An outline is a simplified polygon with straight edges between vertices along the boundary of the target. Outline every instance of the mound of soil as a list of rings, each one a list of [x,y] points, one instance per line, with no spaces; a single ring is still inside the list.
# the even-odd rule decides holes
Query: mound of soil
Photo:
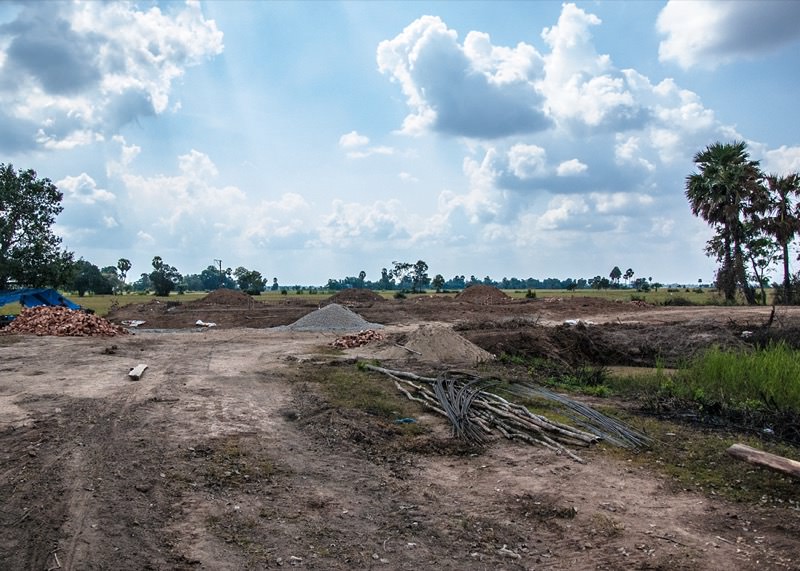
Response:
[[[371,290],[359,288],[352,288],[339,291],[328,299],[326,303],[336,303],[340,304],[355,303],[366,303],[379,301],[385,301],[385,299],[377,293]]]
[[[191,303],[191,305],[214,305],[237,306],[252,306],[255,302],[251,296],[241,291],[224,288],[220,288],[211,292],[204,297]]]
[[[103,336],[110,337],[127,334],[127,330],[96,315],[63,307],[36,306],[29,308],[23,308],[19,316],[3,331],[7,333],[26,333],[41,336],[60,336],[83,337]]]
[[[491,360],[495,357],[487,351],[479,347],[457,333],[450,327],[443,325],[425,324],[410,333],[396,337],[390,342],[376,348],[376,351],[368,356],[381,360],[413,360],[428,363],[442,363],[462,365],[467,364],[473,365]],[[359,352],[362,356],[364,352],[362,347]]]
[[[349,309],[338,304],[333,303],[307,314],[288,326],[288,329],[296,331],[358,331],[368,329],[382,328],[382,325],[368,322],[362,317]]]
[[[479,284],[470,286],[465,289],[456,295],[456,299],[475,304],[486,305],[508,302],[511,298],[499,289],[492,286]]]

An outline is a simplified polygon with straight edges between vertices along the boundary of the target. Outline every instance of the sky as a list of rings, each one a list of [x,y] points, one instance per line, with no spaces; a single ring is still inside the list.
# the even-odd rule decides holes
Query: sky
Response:
[[[765,171],[782,175],[800,170],[800,78],[800,1],[464,2],[270,2],[225,0],[201,2],[0,2],[0,161],[53,180],[65,196],[55,228],[67,249],[102,268],[125,256],[134,264],[128,279],[152,270],[151,258],[159,256],[185,274],[197,273],[221,259],[224,267],[254,269],[282,284],[319,285],[364,271],[372,281],[395,261],[427,261],[430,274],[526,278],[607,276],[614,266],[663,283],[712,282],[716,263],[703,254],[709,226],[692,216],[684,194],[685,177],[695,171],[692,157],[711,143],[744,140]]]

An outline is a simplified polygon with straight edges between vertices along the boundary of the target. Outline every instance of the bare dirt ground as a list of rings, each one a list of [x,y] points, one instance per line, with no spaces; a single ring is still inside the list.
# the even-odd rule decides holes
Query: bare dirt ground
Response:
[[[112,319],[143,319],[162,330],[106,339],[0,335],[0,569],[269,569],[288,566],[322,569],[800,569],[800,513],[795,509],[730,503],[699,492],[677,491],[661,473],[624,460],[600,446],[582,453],[589,462],[583,465],[543,449],[496,439],[482,452],[452,443],[445,421],[420,412],[413,427],[397,425],[359,411],[340,409],[328,402],[313,379],[323,367],[349,367],[327,346],[337,335],[266,328],[291,323],[318,306],[294,299],[272,306],[223,304],[163,307],[155,303],[121,308]],[[697,345],[740,342],[742,330],[767,322],[770,308],[659,308],[576,298],[484,305],[433,297],[398,301],[359,301],[352,308],[369,321],[386,324],[387,335],[406,336],[420,323],[456,323],[460,333],[487,350],[524,348],[566,361],[611,353],[609,363],[652,363],[656,350],[681,354]],[[800,322],[799,312],[782,310],[775,319],[787,326]],[[127,371],[140,362],[149,366],[140,382],[128,380]],[[215,329],[193,328],[196,319],[217,322]],[[591,321],[597,326],[562,325],[567,318]],[[351,351],[369,357],[370,346]]]

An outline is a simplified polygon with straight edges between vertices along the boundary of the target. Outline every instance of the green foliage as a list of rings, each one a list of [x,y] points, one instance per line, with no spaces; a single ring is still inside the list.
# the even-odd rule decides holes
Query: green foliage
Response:
[[[77,291],[79,296],[82,297],[88,292],[104,295],[113,293],[113,287],[111,282],[103,275],[98,267],[81,258],[73,264],[73,278],[69,286],[71,290]]]
[[[239,288],[246,293],[253,295],[257,295],[266,290],[267,279],[262,277],[260,272],[253,270],[248,270],[243,267],[238,267],[233,274],[236,278]]]
[[[11,285],[38,287],[51,286],[56,288],[69,282],[72,269],[72,253],[60,249],[61,239],[54,234],[51,229],[56,217],[63,209],[61,203],[63,195],[48,178],[39,179],[33,170],[15,171],[12,165],[0,164],[0,289],[6,289]]]
[[[528,299],[535,299],[536,297],[536,292],[531,290],[532,289],[528,289],[525,295],[525,298]]]
[[[182,280],[181,275],[176,268],[165,263],[160,256],[154,256],[152,263],[154,270],[149,274],[149,279],[156,295],[161,296],[167,296],[178,284]]]

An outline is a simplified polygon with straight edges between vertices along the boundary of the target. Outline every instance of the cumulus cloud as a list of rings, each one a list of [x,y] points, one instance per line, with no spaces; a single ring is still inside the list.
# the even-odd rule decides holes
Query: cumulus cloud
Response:
[[[91,205],[102,202],[112,202],[116,198],[114,194],[104,189],[98,188],[96,182],[92,177],[85,173],[75,176],[69,176],[56,182],[56,186],[64,193],[64,199],[66,203],[75,203],[87,205]]]
[[[491,45],[488,34],[469,33],[463,45],[459,44],[456,31],[449,29],[439,17],[423,16],[409,25],[393,39],[382,41],[377,48],[378,69],[400,85],[412,112],[403,122],[403,132],[416,135],[427,130],[479,138],[496,138],[518,133],[530,133],[545,129],[550,123],[543,109],[543,99],[533,83],[542,70],[542,59],[533,47],[522,43],[515,48],[497,48]]]
[[[386,146],[376,146],[368,147],[370,141],[369,137],[360,134],[355,130],[341,136],[339,140],[339,146],[347,151],[346,155],[348,158],[359,159],[368,157],[374,155],[390,155],[394,154],[394,148]]]
[[[0,140],[2,150],[11,151],[40,147],[51,150],[68,149],[87,144],[113,133],[123,125],[139,117],[163,113],[168,109],[173,82],[184,74],[185,69],[223,51],[222,35],[213,21],[204,19],[198,2],[167,6],[165,13],[155,6],[145,11],[130,3],[78,2],[45,3],[33,2],[24,4],[14,20],[0,26],[0,124],[11,127]]]
[[[355,244],[362,245],[384,243],[388,241],[404,240],[410,236],[400,217],[401,204],[398,200],[378,201],[370,205],[354,203],[347,203],[341,200],[335,200],[332,204],[332,212],[325,217],[319,230],[319,245],[339,249],[351,247]]]
[[[800,2],[765,0],[758,2],[720,2],[713,0],[705,0],[690,2],[672,0],[662,9],[657,21],[657,31],[666,38],[661,41],[659,48],[660,61],[674,62],[686,70],[696,66],[711,68],[742,58],[751,59],[776,50],[785,45],[800,39],[800,28],[797,24],[800,19]]]

